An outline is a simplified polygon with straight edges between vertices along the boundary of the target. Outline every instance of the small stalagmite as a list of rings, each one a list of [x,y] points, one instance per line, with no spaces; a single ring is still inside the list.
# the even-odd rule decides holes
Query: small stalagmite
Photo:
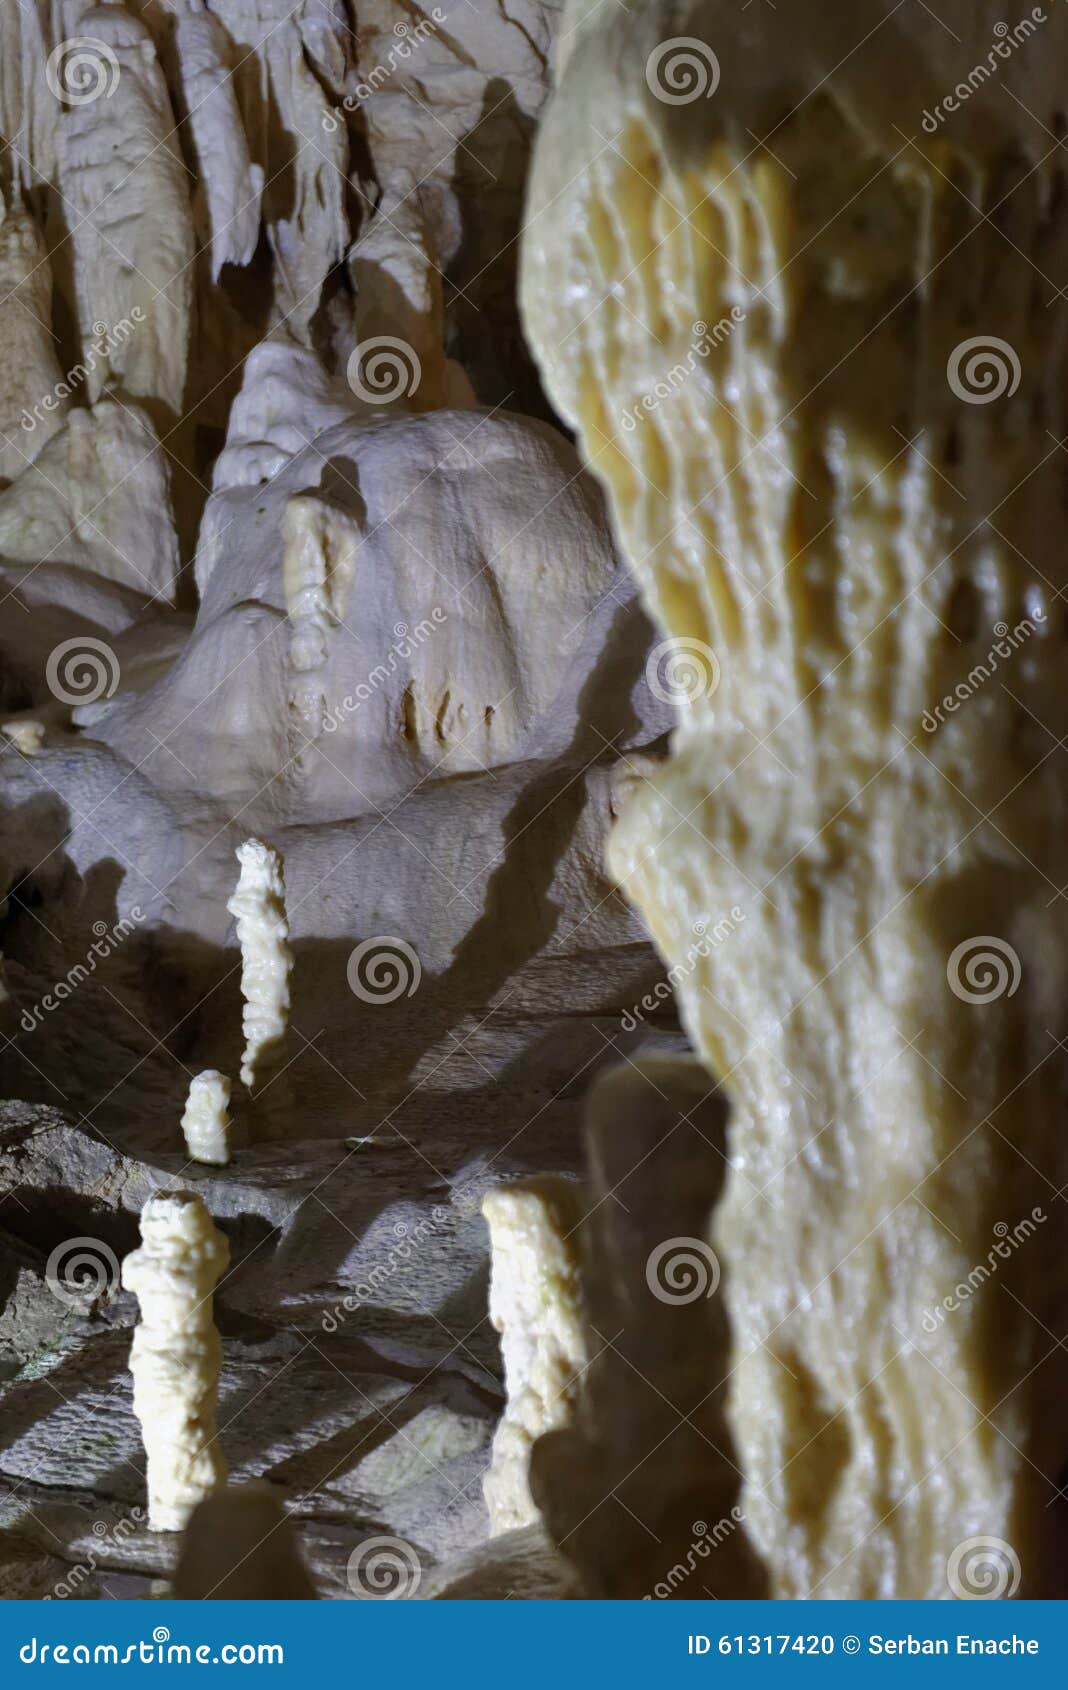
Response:
[[[240,870],[237,886],[226,907],[235,918],[242,957],[241,987],[244,1000],[243,1025],[245,1041],[240,1072],[241,1081],[255,1101],[277,1080],[271,1101],[274,1112],[282,1099],[279,1088],[286,1063],[286,1039],[290,1001],[290,974],[292,969],[283,857],[274,847],[252,838],[236,849]]]
[[[141,1215],[142,1245],[123,1261],[122,1283],[140,1302],[141,1320],[135,1331],[130,1355],[134,1412],[140,1422],[147,1460],[149,1527],[156,1532],[182,1530],[194,1506],[225,1481],[226,1467],[215,1431],[216,1401],[222,1362],[221,1340],[213,1322],[213,1291],[229,1260],[229,1246],[199,1195],[185,1190],[163,1190],[150,1197]]]
[[[489,1310],[491,1321],[501,1336],[507,1398],[505,1411],[495,1434],[490,1468],[483,1483],[493,1536],[537,1522],[539,1515],[530,1495],[528,1475],[531,1448],[539,1435],[570,1423],[587,1351],[579,1301],[578,1227],[585,1207],[583,1186],[564,1177],[545,1176],[496,1187],[486,1194],[482,1207],[490,1232],[492,1263]]]
[[[231,1082],[227,1076],[216,1070],[205,1070],[192,1078],[181,1124],[189,1157],[204,1164],[223,1166],[230,1162],[232,1151],[232,1125],[228,1111],[231,1093]]]

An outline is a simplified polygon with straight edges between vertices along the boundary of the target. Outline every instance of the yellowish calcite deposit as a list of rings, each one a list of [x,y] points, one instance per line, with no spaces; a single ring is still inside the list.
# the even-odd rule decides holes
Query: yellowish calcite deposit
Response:
[[[540,1517],[528,1488],[531,1447],[542,1434],[570,1424],[587,1355],[579,1291],[579,1225],[584,1207],[583,1187],[562,1177],[544,1176],[493,1188],[482,1201],[493,1251],[489,1317],[501,1336],[507,1403],[494,1438],[491,1464],[483,1483],[492,1535],[535,1523]]]
[[[673,969],[686,1030],[733,1100],[729,1182],[715,1223],[732,1323],[731,1423],[747,1480],[742,1507],[780,1595],[935,1597],[959,1594],[963,1545],[984,1536],[1004,1546],[1007,1594],[1065,1594],[1056,1542],[1068,1441],[1064,1415],[1068,1286],[1062,1251],[1066,1081],[1066,632],[1065,299],[1068,259],[1061,80],[1068,26],[1059,8],[999,55],[998,7],[945,2],[937,20],[877,3],[748,9],[697,0],[690,4],[573,5],[565,18],[558,86],[538,142],[523,249],[522,308],[550,392],[607,488],[619,535],[665,638],[649,680],[679,699],[669,761],[631,791],[611,843],[610,864]],[[678,37],[696,44],[697,94],[658,79]],[[996,83],[947,108],[943,97],[989,53]],[[694,944],[735,906],[743,915],[723,945]]]

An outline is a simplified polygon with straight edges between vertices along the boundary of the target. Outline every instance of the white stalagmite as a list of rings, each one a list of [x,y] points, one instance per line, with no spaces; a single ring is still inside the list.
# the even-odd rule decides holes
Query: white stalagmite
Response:
[[[142,1246],[123,1261],[123,1285],[140,1300],[141,1322],[135,1330],[130,1358],[134,1411],[141,1425],[146,1454],[150,1529],[158,1531],[180,1531],[197,1503],[224,1482],[227,1468],[216,1438],[215,1411],[222,1356],[220,1337],[213,1323],[212,1291],[229,1261],[229,1243],[215,1227],[203,1199],[188,1190],[159,1191],[146,1202],[141,1217]]]
[[[222,1166],[231,1160],[231,1123],[228,1111],[232,1084],[227,1076],[216,1070],[205,1070],[192,1078],[181,1124],[188,1152],[191,1158],[199,1162]]]
[[[226,907],[235,918],[242,955],[241,987],[245,1002],[243,1018],[245,1044],[239,1077],[252,1096],[260,1094],[285,1065],[286,1033],[290,1003],[289,982],[292,960],[288,937],[283,858],[277,849],[251,838],[236,850],[241,869],[237,886]]]
[[[501,1335],[507,1400],[494,1440],[491,1463],[483,1483],[492,1536],[538,1521],[539,1515],[530,1493],[528,1475],[531,1448],[540,1435],[569,1425],[587,1352],[579,1299],[578,1225],[583,1211],[583,1186],[561,1177],[541,1177],[498,1187],[485,1194],[482,1207],[490,1231],[492,1266],[489,1311],[492,1324]]]

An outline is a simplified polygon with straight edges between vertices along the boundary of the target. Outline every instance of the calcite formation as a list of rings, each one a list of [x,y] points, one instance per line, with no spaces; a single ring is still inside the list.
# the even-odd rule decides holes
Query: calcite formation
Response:
[[[549,1168],[575,1174],[584,1080],[662,973],[639,918],[613,892],[603,863],[621,759],[655,748],[672,714],[643,678],[652,630],[610,531],[600,490],[551,414],[518,325],[516,245],[532,133],[548,88],[559,0],[414,8],[383,0],[28,0],[0,6],[0,344],[0,940],[9,995],[0,1034],[0,1110],[1,1371],[0,1589],[46,1594],[85,1553],[95,1518],[142,1506],[139,1439],[126,1403],[129,1300],[106,1288],[77,1318],[49,1289],[48,1251],[63,1238],[98,1238],[105,1266],[129,1250],[138,1212],[161,1180],[200,1191],[250,1267],[220,1286],[227,1452],[239,1482],[268,1473],[324,1595],[349,1596],[345,1565],[367,1518],[416,1547],[426,1578],[486,1544],[483,1486],[499,1399],[500,1349],[487,1310],[488,1239],[477,1209],[485,1186]],[[271,956],[242,1070],[242,940],[230,913],[238,847],[255,838],[285,858],[289,937],[270,889]],[[493,1541],[484,1594],[555,1592],[572,1577],[538,1526]],[[98,1550],[86,1593],[136,1592],[172,1572],[173,1546],[140,1529]],[[413,988],[393,995],[352,963],[400,943]],[[219,1090],[192,1082],[210,1073],[232,1076],[242,1152],[226,1162]],[[661,1036],[683,1042],[666,1007]]]
[[[138,1297],[141,1314],[130,1351],[134,1411],[141,1425],[146,1455],[150,1530],[180,1531],[195,1506],[226,1479],[226,1466],[215,1429],[217,1389],[222,1362],[221,1340],[213,1322],[213,1291],[229,1260],[229,1248],[202,1199],[190,1191],[159,1191],[145,1204],[141,1217],[142,1245],[123,1261],[123,1285]]]
[[[206,1070],[192,1077],[181,1125],[188,1153],[194,1161],[221,1166],[230,1162],[232,1151],[232,1125],[229,1114],[231,1083],[227,1076],[216,1070]]]
[[[36,223],[15,197],[0,196],[0,333],[8,350],[0,402],[0,479],[13,482],[62,425],[69,401],[68,395],[60,391],[62,377],[48,330],[51,303],[52,279],[46,246]]]
[[[0,14],[0,932],[0,1156],[0,1593],[49,1594],[94,1549],[86,1593],[139,1592],[173,1571],[173,1545],[139,1529],[96,1542],[93,1521],[143,1504],[126,1363],[131,1306],[113,1284],[142,1207],[162,1181],[197,1189],[249,1265],[220,1286],[227,1447],[239,1482],[268,1475],[273,1496],[222,1498],[196,1524],[180,1579],[198,1594],[260,1516],[293,1529],[321,1594],[344,1598],[368,1521],[416,1554],[423,1595],[960,1595],[1000,1556],[1003,1593],[1064,1593],[1057,1551],[1068,1313],[1055,1224],[1066,1179],[1061,635],[1064,282],[1062,9],[972,3],[476,0],[457,8],[370,0],[9,0]],[[615,1047],[639,1088],[595,1092],[591,1208],[571,1227],[532,1169],[579,1175],[583,1094]],[[717,1090],[673,1118],[646,1047],[684,1049],[687,1033]],[[75,1312],[55,1295],[54,1247],[90,1240],[102,1265],[101,1293]],[[495,1439],[501,1363],[481,1197],[490,1185],[508,1405]],[[188,1300],[160,1349],[216,1355]],[[227,1162],[226,1075],[243,1146]],[[248,1575],[294,1580],[267,1555]],[[680,1404],[717,1450],[676,1426]],[[527,162],[554,73],[532,182]]]
[[[238,847],[239,881],[226,907],[235,918],[242,959],[241,988],[244,1002],[243,1023],[245,1042],[239,1077],[254,1100],[283,1076],[286,1064],[286,1037],[290,999],[289,978],[292,965],[282,856],[273,847],[253,838]]]
[[[1062,1420],[1068,1287],[1050,1217],[1068,1176],[1062,1113],[1068,923],[1063,897],[1063,588],[1064,283],[1068,270],[1063,158],[1051,148],[1068,27],[1059,7],[1010,30],[993,4],[943,4],[938,18],[876,2],[840,7],[738,8],[710,0],[617,6],[576,0],[564,21],[557,90],[539,137],[524,240],[522,304],[548,388],[609,491],[615,522],[665,641],[651,673],[679,702],[669,761],[632,790],[611,842],[611,868],[672,966],[686,1031],[734,1101],[727,1186],[715,1223],[733,1329],[731,1422],[747,1484],[741,1505],[780,1595],[944,1597],[962,1544],[996,1539],[1022,1570],[1021,1594],[1064,1594],[1063,1560],[1053,1543],[1067,1445]],[[737,905],[745,925],[722,945],[695,954],[692,938]],[[979,65],[962,98],[943,98]]]
[[[489,1228],[492,1257],[489,1316],[501,1337],[507,1401],[494,1437],[491,1463],[483,1484],[493,1536],[535,1523],[540,1518],[530,1495],[528,1473],[531,1449],[539,1436],[569,1424],[587,1357],[579,1293],[578,1264],[579,1225],[588,1201],[581,1185],[573,1181],[548,1176],[494,1187],[483,1198],[482,1210]]]

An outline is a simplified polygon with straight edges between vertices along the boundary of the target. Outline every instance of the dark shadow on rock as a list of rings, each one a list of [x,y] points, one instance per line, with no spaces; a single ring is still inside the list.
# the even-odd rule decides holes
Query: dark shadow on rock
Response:
[[[520,327],[518,304],[519,237],[535,120],[521,111],[508,81],[497,76],[487,83],[480,119],[458,144],[453,189],[457,196],[464,239],[445,276],[455,293],[447,306],[447,321],[452,331],[446,348],[466,369],[481,403],[499,405],[556,423]]]

